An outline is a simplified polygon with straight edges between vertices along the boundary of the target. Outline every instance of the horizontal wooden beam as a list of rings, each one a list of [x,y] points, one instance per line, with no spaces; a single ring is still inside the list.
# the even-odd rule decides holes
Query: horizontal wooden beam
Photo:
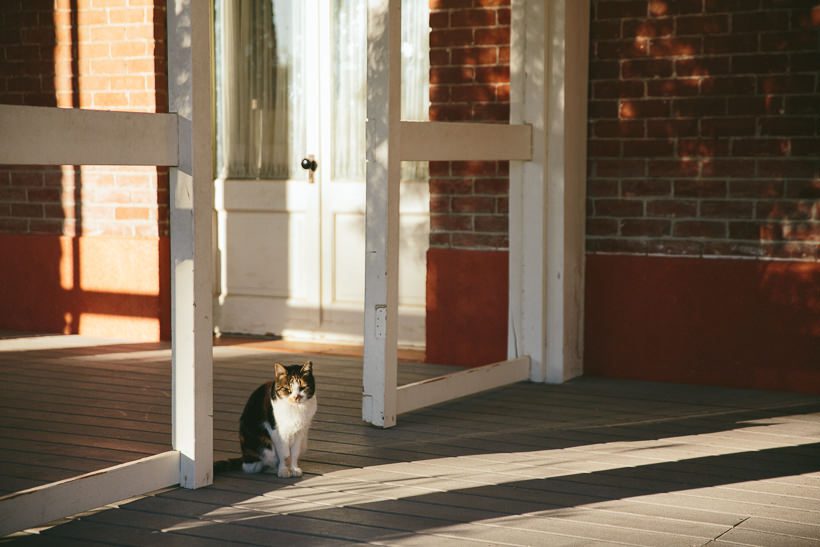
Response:
[[[155,490],[179,484],[180,468],[180,452],[169,451],[134,461],[0,497],[0,537],[29,528]]]
[[[123,112],[8,105],[0,105],[0,127],[4,128],[4,142],[0,150],[0,165],[141,165],[174,166],[178,164],[178,123],[176,114]]]
[[[530,358],[526,356],[515,359],[486,365],[420,381],[398,387],[397,394],[397,413],[400,414],[446,401],[529,379],[530,367]]]
[[[401,122],[401,160],[408,161],[420,160],[437,161],[460,160],[518,160],[527,161],[532,158],[532,128],[528,125],[517,125],[478,123],[434,122]]]

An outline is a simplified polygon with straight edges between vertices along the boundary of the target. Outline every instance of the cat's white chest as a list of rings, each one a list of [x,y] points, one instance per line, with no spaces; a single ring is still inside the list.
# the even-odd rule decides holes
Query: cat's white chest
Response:
[[[294,404],[285,399],[273,399],[272,404],[273,412],[276,424],[276,430],[283,440],[289,443],[299,434],[307,430],[309,427],[317,409],[317,403],[316,396],[300,404]]]

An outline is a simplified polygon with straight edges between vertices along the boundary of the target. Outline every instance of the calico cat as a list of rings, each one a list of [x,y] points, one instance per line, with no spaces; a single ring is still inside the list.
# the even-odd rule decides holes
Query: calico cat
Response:
[[[312,361],[301,364],[284,365],[276,362],[274,366],[274,379],[259,386],[250,396],[241,415],[239,434],[242,453],[242,469],[247,473],[257,473],[268,467],[277,469],[277,475],[282,478],[302,476],[302,471],[298,464],[300,456],[307,450],[308,431],[317,409]]]

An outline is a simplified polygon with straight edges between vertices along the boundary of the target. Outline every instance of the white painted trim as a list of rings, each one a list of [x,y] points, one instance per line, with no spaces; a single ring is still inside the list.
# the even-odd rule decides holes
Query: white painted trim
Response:
[[[397,391],[397,410],[399,414],[469,395],[526,380],[529,378],[530,362],[529,357],[521,357],[516,359],[485,365],[400,386]]]
[[[533,160],[511,167],[510,214],[510,329],[509,356],[530,355],[532,359],[531,381],[558,383],[582,374],[586,134],[587,66],[589,11],[589,0],[551,0],[547,2],[522,2],[514,0],[512,11],[513,42],[518,45],[523,38],[523,61],[513,55],[511,116],[513,123],[531,123],[533,127]]]
[[[212,150],[212,2],[168,3],[169,110],[179,115],[180,150],[179,167],[171,170],[170,185],[172,288],[172,415],[173,447],[180,452],[179,484],[190,489],[212,484],[213,450],[213,423],[212,354],[213,310],[212,213],[214,206]]]
[[[588,70],[589,2],[574,0],[554,0],[550,5],[548,25],[551,38],[549,85],[546,108],[550,127],[547,136],[547,254],[546,258],[547,288],[546,300],[547,304],[547,357],[546,382],[559,383],[583,374],[583,338],[585,234],[587,92]]]
[[[401,87],[400,75],[401,19],[401,0],[368,0],[368,43],[366,149],[366,229],[363,394],[362,412],[363,420],[377,426],[392,427],[396,422],[397,352],[398,328],[398,281],[400,160],[398,152],[401,146],[400,115]]]
[[[10,106],[0,106],[0,125],[15,123],[17,138],[0,142],[0,164],[54,164],[179,165],[171,171],[172,307],[173,451],[9,495],[0,498],[0,535],[23,529],[160,488],[180,484],[191,489],[212,484],[213,448],[212,338],[212,226],[213,194],[212,152],[212,78],[211,74],[212,2],[176,3],[168,6],[170,114],[147,114]]]
[[[550,0],[546,2],[512,0],[511,127],[488,124],[453,124],[399,121],[398,85],[400,14],[399,0],[370,0],[368,37],[367,214],[367,245],[363,419],[386,428],[395,424],[395,414],[501,385],[497,364],[396,388],[395,324],[397,255],[397,148],[405,160],[456,159],[524,160],[511,163],[510,212],[510,269],[509,368],[515,372],[503,378],[529,379],[539,382],[562,382],[582,373],[583,286],[585,199],[586,102],[589,0]]]
[[[99,507],[137,495],[178,484],[180,457],[178,451],[170,451],[145,458],[0,497],[0,536],[49,522],[63,517]]]
[[[533,161],[510,164],[509,239],[509,305],[508,354],[510,358],[528,354],[531,359],[530,380],[543,383],[545,376],[546,324],[546,296],[544,276],[546,245],[546,215],[544,169],[546,158],[545,130],[546,122],[542,104],[544,95],[548,92],[544,82],[546,42],[544,28],[546,16],[547,2],[513,0],[511,11],[511,41],[516,47],[511,49],[511,123],[530,123],[533,129]]]
[[[432,122],[406,122],[401,122],[401,160],[443,161],[450,160],[530,160],[532,156],[532,128],[527,125],[515,125],[480,123]]]
[[[524,227],[522,223],[524,164],[520,162],[510,162],[509,168],[508,235],[509,241],[508,264],[508,347],[507,354],[510,359],[522,355],[518,345],[521,341],[521,336],[523,309],[525,304],[522,300],[522,271],[524,240]],[[526,118],[524,108],[524,88],[527,81],[525,73],[525,9],[524,0],[511,0],[510,85],[510,124],[521,124]],[[541,132],[541,128],[531,126],[531,140],[536,130]],[[535,361],[541,362],[541,355],[534,354]],[[535,152],[532,142],[531,151]]]
[[[151,165],[168,166],[177,164],[177,116],[173,114],[120,112],[9,105],[0,105],[0,127],[13,128],[14,138],[6,138],[0,150],[0,165]]]

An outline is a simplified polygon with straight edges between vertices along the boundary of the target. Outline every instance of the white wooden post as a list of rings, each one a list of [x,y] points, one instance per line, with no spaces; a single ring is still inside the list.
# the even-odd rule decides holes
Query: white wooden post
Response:
[[[170,183],[172,289],[173,447],[180,452],[180,484],[189,489],[212,484],[213,446],[212,342],[212,237],[213,181],[211,132],[212,126],[212,79],[211,74],[212,2],[185,0],[167,2],[169,87],[169,110],[179,115],[179,165],[171,170]]]
[[[532,381],[559,383],[582,373],[582,346],[585,195],[587,65],[589,0],[512,1],[511,126],[400,121],[400,0],[368,0],[368,88],[366,257],[363,420],[384,427],[395,425],[396,414],[523,379],[527,374]],[[400,387],[396,385],[399,160],[510,159],[511,163],[510,212],[510,305],[508,361]]]
[[[176,0],[167,4],[168,21],[170,114],[127,113],[12,106],[0,106],[0,127],[18,127],[22,133],[16,141],[0,141],[0,163],[21,164],[165,165],[178,167],[171,169],[171,191],[173,383],[173,442],[174,450],[0,497],[0,536],[176,483],[193,488],[212,483],[213,436],[212,423],[211,212],[213,208],[211,138],[211,1]]]
[[[363,419],[371,424],[384,427],[394,426],[396,422],[397,358],[398,322],[398,253],[399,249],[400,117],[401,21],[400,0],[368,0],[368,41],[366,155],[366,238],[363,389]]]
[[[538,382],[544,381],[543,365],[545,361],[546,335],[546,308],[544,280],[544,259],[546,240],[543,171],[545,148],[544,119],[543,106],[535,99],[545,91],[544,74],[544,61],[545,41],[543,29],[538,23],[545,18],[546,3],[521,0],[513,0],[511,7],[511,43],[510,54],[511,74],[510,99],[511,123],[529,123],[532,127],[532,160],[528,162],[514,162],[510,163],[509,214],[509,306],[508,357],[513,358],[522,355],[529,355],[531,360],[530,380]]]
[[[510,182],[510,305],[509,356],[529,355],[532,360],[530,379],[537,382],[559,383],[582,374],[584,243],[586,160],[586,122],[589,4],[587,0],[514,1],[512,9],[511,86],[511,123],[528,123],[533,125],[533,161],[512,164]]]
[[[562,0],[554,2],[551,12],[552,56],[551,78],[549,104],[549,119],[559,121],[551,124],[548,148],[557,141],[564,145],[550,154],[550,178],[548,202],[552,204],[548,211],[548,235],[556,240],[556,253],[551,252],[548,240],[547,272],[551,275],[547,295],[548,309],[547,334],[548,361],[547,382],[561,382],[583,374],[583,348],[586,188],[589,33],[590,6],[588,0]],[[550,306],[550,295],[555,296],[555,307]],[[554,343],[549,339],[550,333],[555,333]],[[551,217],[553,208],[560,212]]]

